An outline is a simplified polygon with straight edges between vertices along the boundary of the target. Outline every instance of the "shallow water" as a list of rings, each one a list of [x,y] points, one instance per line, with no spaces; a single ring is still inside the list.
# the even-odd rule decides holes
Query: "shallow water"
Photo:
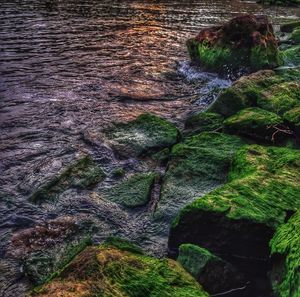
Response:
[[[28,195],[50,176],[80,153],[90,152],[109,174],[117,166],[124,166],[133,172],[147,170],[155,165],[135,160],[118,160],[106,146],[93,146],[93,135],[99,130],[112,122],[129,120],[144,112],[152,112],[169,119],[180,126],[187,114],[205,108],[217,95],[216,89],[227,87],[232,82],[190,67],[184,41],[198,32],[200,28],[220,23],[241,12],[267,13],[276,25],[284,19],[300,16],[300,10],[293,8],[265,8],[247,1],[179,1],[97,1],[93,0],[79,1],[72,0],[60,1],[7,0],[0,3],[0,78],[1,170],[0,183],[1,191],[0,218],[0,255],[2,259],[0,267],[0,296],[22,296],[27,285],[24,279],[18,262],[8,255],[11,235],[20,230],[31,227],[57,217],[68,216],[79,220],[83,217],[92,218],[100,227],[101,232],[95,235],[95,241],[100,241],[112,232],[112,225],[116,234],[123,234],[133,239],[141,236],[149,223],[148,216],[152,209],[142,209],[134,213],[126,212],[116,205],[94,197],[96,193],[71,191],[64,194],[59,205],[36,206],[27,201]],[[159,239],[154,239],[157,233],[154,225],[148,232],[148,238],[142,245],[155,254],[165,253],[166,233]],[[105,186],[114,181],[107,180]]]

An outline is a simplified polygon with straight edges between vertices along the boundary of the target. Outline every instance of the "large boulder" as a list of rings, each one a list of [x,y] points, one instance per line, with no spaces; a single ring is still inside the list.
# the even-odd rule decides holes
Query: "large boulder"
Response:
[[[273,29],[266,16],[256,16],[247,14],[236,17],[231,20],[222,26],[217,26],[203,29],[196,37],[187,41],[188,48],[192,61],[198,63],[207,70],[223,73],[228,73],[239,71],[242,69],[249,72],[261,69],[271,69],[281,64],[277,41],[274,34]]]

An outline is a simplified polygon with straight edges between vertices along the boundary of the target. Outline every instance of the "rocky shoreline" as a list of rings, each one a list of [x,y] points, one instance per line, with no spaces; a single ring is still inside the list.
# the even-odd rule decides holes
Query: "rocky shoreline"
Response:
[[[300,243],[299,239],[300,175],[300,60],[299,21],[282,25],[282,40],[279,45],[272,28],[266,18],[248,16],[236,18],[222,27],[203,30],[196,38],[188,42],[192,60],[206,69],[238,75],[243,68],[248,75],[239,78],[234,84],[223,92],[206,112],[192,115],[187,119],[183,130],[156,115],[144,114],[129,123],[118,123],[101,131],[98,136],[82,135],[93,144],[101,139],[98,161],[89,155],[79,155],[49,181],[29,190],[28,201],[39,207],[50,207],[64,203],[64,192],[69,191],[98,189],[91,194],[91,199],[99,201],[99,213],[112,205],[119,214],[118,228],[122,230],[122,217],[143,208],[148,210],[148,217],[143,230],[138,230],[134,239],[121,233],[112,234],[131,239],[143,248],[154,238],[168,237],[168,259],[158,259],[147,255],[137,246],[124,239],[110,237],[99,246],[94,245],[93,234],[102,232],[104,240],[114,217],[103,220],[102,230],[97,229],[88,218],[76,222],[69,218],[54,219],[16,234],[11,241],[11,257],[21,261],[24,272],[32,287],[28,296],[184,296],[252,296],[298,297],[300,293]],[[108,173],[104,164],[111,161],[111,155],[127,162],[131,171],[121,166]],[[239,36],[227,34],[237,27],[246,29]],[[136,171],[135,159],[140,161],[142,170]]]

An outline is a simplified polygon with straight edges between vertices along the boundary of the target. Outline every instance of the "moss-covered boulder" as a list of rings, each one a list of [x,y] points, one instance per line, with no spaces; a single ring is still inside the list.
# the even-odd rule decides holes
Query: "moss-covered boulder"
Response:
[[[300,45],[299,45],[288,48],[284,51],[283,52],[283,57],[285,64],[285,65],[290,66],[299,66],[300,64]],[[299,80],[299,77],[298,78]]]
[[[176,256],[180,245],[184,243],[192,243],[205,248],[227,260],[243,272],[254,283],[254,288],[258,287],[257,282],[264,280],[266,286],[265,290],[269,290],[268,272],[270,268],[270,252],[269,243],[276,229],[285,222],[290,213],[300,208],[300,194],[299,190],[300,178],[300,151],[286,148],[266,147],[252,145],[241,148],[235,156],[229,176],[229,182],[223,186],[213,191],[182,209],[179,215],[172,225],[169,240],[169,254]],[[249,296],[257,296],[257,292]]]
[[[262,108],[269,111],[273,112],[279,115],[282,115],[286,112],[298,105],[300,105],[300,83],[296,81],[286,82],[274,85],[264,91],[257,101],[257,105]]]
[[[300,26],[293,30],[292,34],[291,32],[291,37],[290,37],[292,41],[296,44],[299,44],[300,42]]]
[[[228,72],[236,71],[247,68],[251,71],[256,71],[260,69],[271,69],[281,64],[277,42],[274,34],[273,29],[266,16],[243,15],[234,18],[222,26],[218,26],[204,29],[199,33],[197,37],[188,40],[187,45],[192,61],[198,63],[206,69],[223,73]]]
[[[79,296],[128,297],[139,297],[143,296],[162,297],[208,297],[208,295],[192,277],[175,261],[168,259],[156,259],[148,256],[118,248],[112,245],[105,244],[98,247],[88,247],[82,252],[68,265],[58,273],[57,277],[50,282],[33,291],[29,296],[43,296],[48,297],[61,296],[67,297]]]
[[[151,196],[151,191],[156,178],[157,174],[153,173],[149,173],[147,174],[136,174],[124,181],[115,186],[104,191],[104,197],[112,201],[120,204],[127,207],[132,208],[140,206],[147,204]]]
[[[204,132],[200,134],[186,138],[184,142],[177,144],[172,149],[167,171],[163,179],[161,194],[157,207],[155,215],[167,221],[174,217],[179,209],[189,203],[196,197],[201,196],[222,183],[226,180],[231,161],[234,154],[243,144],[239,137],[224,134],[216,132]]]
[[[266,147],[251,145],[242,148],[236,153],[229,176],[229,182],[223,186],[213,191],[182,209],[179,215],[172,225],[171,234],[169,243],[171,248],[178,248],[180,244],[188,242],[200,245],[214,252],[241,255],[268,255],[268,243],[275,229],[285,221],[286,216],[288,211],[296,211],[300,206],[300,193],[298,189],[300,181],[300,151],[286,148]],[[239,241],[232,245],[233,235]]]
[[[30,196],[29,200],[36,203],[41,202],[48,200],[56,200],[61,193],[70,188],[86,188],[92,186],[101,181],[105,178],[105,174],[99,165],[97,165],[93,159],[88,155],[79,158],[70,165],[68,167],[62,168],[58,174],[50,179],[47,183],[44,184],[40,187]]]
[[[279,227],[270,243],[273,262],[274,263],[271,277],[275,296],[282,297],[296,297],[300,296],[300,235],[299,231],[300,227],[300,211],[299,211],[291,217],[287,223]]]
[[[271,86],[279,83],[285,80],[280,76],[276,75],[274,71],[268,70],[262,70],[264,71],[259,71],[250,75],[242,77],[238,80],[230,87],[222,92],[215,102],[212,105],[209,109],[210,112],[218,113],[226,117],[230,116],[247,107],[256,106],[257,101],[265,90]]]
[[[267,111],[256,107],[251,108],[247,108],[242,110],[236,114],[228,118],[224,122],[224,128],[227,132],[238,135],[241,135],[255,139],[265,141],[275,141],[280,134],[275,135],[276,127],[284,122],[279,116],[272,112]]]
[[[191,244],[182,244],[179,248],[179,254],[177,261],[202,285],[205,290],[211,294],[223,293],[223,292],[232,290],[233,289],[243,287],[246,283],[244,276],[237,271],[231,264],[214,255],[207,250],[198,246]]]
[[[188,135],[201,133],[202,132],[208,132],[217,130],[221,128],[222,128],[222,123],[224,118],[219,114],[215,113],[207,112],[201,112],[188,117],[185,123],[185,128],[186,132]]]
[[[152,153],[166,147],[170,147],[178,141],[179,135],[178,129],[171,123],[161,118],[151,114],[142,114],[131,122],[116,124],[114,128],[105,130],[105,135],[109,142],[119,155],[124,157],[133,156],[138,156],[142,154],[147,154]]]
[[[295,20],[291,21],[285,23],[280,26],[280,29],[282,32],[291,33],[295,28],[300,27],[300,19]]]

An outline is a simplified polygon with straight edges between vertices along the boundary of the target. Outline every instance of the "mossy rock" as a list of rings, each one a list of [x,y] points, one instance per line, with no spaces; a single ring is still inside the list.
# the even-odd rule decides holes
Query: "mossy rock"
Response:
[[[299,27],[298,27],[295,29],[293,31],[290,38],[295,44],[300,44],[300,24]]]
[[[279,84],[277,84],[264,91],[261,97],[257,101],[258,106],[264,109],[275,113],[281,115],[300,104],[300,82],[286,82]]]
[[[280,27],[280,29],[282,32],[291,33],[295,28],[300,27],[300,19],[296,20],[295,20],[282,24]]]
[[[87,188],[96,184],[103,180],[105,178],[105,174],[101,167],[97,165],[89,155],[87,155],[80,158],[67,167],[62,169],[60,173],[52,178],[51,178],[49,182],[43,185],[39,188],[30,196],[29,200],[36,203],[45,201],[50,200],[57,200],[59,195],[66,190],[70,188]]]
[[[283,78],[275,74],[275,72],[270,70],[266,70],[262,71],[259,71],[253,74],[247,76],[243,76],[238,80],[230,87],[222,92],[215,102],[212,105],[209,109],[210,112],[218,113],[226,117],[230,116],[236,113],[242,109],[249,107],[256,106],[257,101],[260,97],[265,89],[273,85],[284,81]]]
[[[209,191],[222,183],[226,180],[231,161],[234,154],[243,144],[239,137],[224,134],[216,132],[204,132],[200,134],[186,138],[183,142],[175,145],[172,149],[167,171],[164,177],[162,185],[161,196],[156,209],[155,216],[164,220],[168,221],[174,217],[179,209],[191,201],[196,197],[203,195]]]
[[[208,112],[202,112],[191,116],[186,120],[185,127],[186,132],[188,135],[201,133],[202,132],[207,132],[214,131],[221,128],[222,126],[223,119],[224,119],[220,114]]]
[[[288,221],[287,223],[279,227],[270,243],[272,256],[274,265],[271,277],[275,296],[280,297],[296,297],[300,296],[300,235],[299,231],[300,225],[300,211],[298,210]]]
[[[111,188],[105,190],[103,194],[105,198],[122,205],[131,208],[142,206],[146,205],[150,199],[152,187],[155,181],[157,174],[155,173],[149,173],[145,174],[136,174],[132,176],[126,180]]]
[[[298,46],[294,46],[284,51],[283,52],[283,56],[285,65],[290,66],[299,66],[300,64],[300,45],[296,45]],[[298,78],[299,80],[299,75]]]
[[[171,123],[161,118],[151,114],[142,114],[131,122],[116,124],[115,127],[104,131],[107,139],[112,146],[117,152],[119,154],[124,157],[137,156],[144,154],[149,154],[157,151],[163,148],[171,146],[177,142],[180,135],[178,129]]]
[[[284,120],[286,121],[296,134],[296,135],[300,136],[300,106],[298,106],[286,112],[283,116]]]
[[[169,246],[175,253],[181,243],[193,243],[219,254],[237,255],[256,258],[268,258],[269,252],[268,243],[277,227],[284,222],[288,212],[297,210],[300,206],[300,194],[299,190],[300,180],[300,151],[286,148],[266,147],[251,145],[242,148],[236,153],[229,176],[229,182],[223,186],[213,191],[182,209],[179,215],[173,223],[169,240]]]
[[[195,245],[191,244],[182,244],[179,248],[179,254],[177,261],[202,285],[205,290],[211,294],[215,294],[224,292],[230,290],[234,288],[243,287],[246,283],[244,276],[240,273],[229,263],[214,255],[209,251],[205,249]]]
[[[60,295],[65,297],[70,296],[92,296],[115,297],[140,297],[144,296],[161,297],[208,297],[208,295],[192,277],[175,261],[168,259],[156,259],[148,256],[121,250],[114,246],[103,245],[99,247],[89,247],[82,252],[62,271],[58,275],[55,279],[41,287],[34,290],[29,296],[37,296],[52,297]]]
[[[247,108],[242,110],[235,115],[228,118],[224,121],[224,127],[225,131],[233,134],[246,136],[252,138],[265,141],[275,141],[275,137],[273,140],[273,136],[276,130],[274,127],[283,123],[283,120],[277,114],[255,107]]]

